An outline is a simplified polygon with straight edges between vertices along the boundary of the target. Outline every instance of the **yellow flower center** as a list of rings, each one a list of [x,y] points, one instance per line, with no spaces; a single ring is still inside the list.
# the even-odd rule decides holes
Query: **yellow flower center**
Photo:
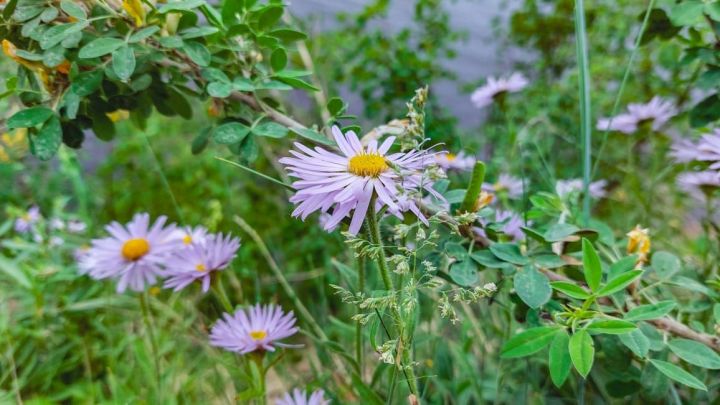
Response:
[[[258,341],[259,341],[263,339],[267,336],[267,332],[263,330],[255,330],[248,333],[253,340]]]
[[[139,259],[149,252],[150,248],[150,244],[146,239],[142,238],[134,238],[126,241],[122,248],[122,256],[127,260],[131,261],[135,261]]]
[[[361,154],[350,158],[348,170],[354,175],[366,177],[378,177],[383,172],[389,168],[386,160],[384,157],[377,154]]]
[[[445,156],[448,161],[453,161],[457,158],[455,154],[451,153],[447,153],[446,156]]]
[[[205,272],[207,269],[205,265],[203,264],[197,264],[195,267],[195,269],[199,272]]]
[[[185,245],[190,245],[192,243],[192,239],[191,235],[187,234],[189,235],[185,235],[182,240]]]

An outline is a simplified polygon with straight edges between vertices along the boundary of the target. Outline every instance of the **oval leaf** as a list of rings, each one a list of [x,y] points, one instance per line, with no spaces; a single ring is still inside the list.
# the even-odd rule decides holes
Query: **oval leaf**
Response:
[[[573,298],[580,299],[586,299],[590,297],[590,294],[581,287],[575,284],[568,282],[561,281],[551,282],[551,287],[556,290],[560,292]]]
[[[668,362],[654,359],[650,359],[650,362],[663,374],[669,378],[692,388],[707,391],[705,384],[691,374],[679,367]]]
[[[605,296],[613,294],[626,288],[630,284],[643,274],[643,270],[633,270],[619,275],[611,280],[598,291],[597,294],[599,296]]]
[[[594,344],[592,338],[588,332],[584,330],[580,330],[571,336],[568,347],[572,362],[579,374],[584,378],[586,378],[592,367],[594,359]]]
[[[716,352],[705,345],[695,341],[687,339],[678,338],[670,341],[668,344],[672,352],[676,354],[677,356],[691,364],[708,369],[720,369],[720,356]]]
[[[552,326],[546,326],[544,327],[538,327],[526,330],[516,335],[505,343],[502,348],[501,353],[501,358],[514,358],[527,356],[537,352],[549,344],[557,333],[562,329]]]
[[[219,126],[213,131],[213,138],[217,143],[229,145],[241,142],[246,137],[250,130],[247,126],[237,122],[229,122],[231,123],[226,123]]]
[[[570,372],[572,363],[568,349],[570,337],[565,330],[556,334],[550,346],[549,353],[549,367],[551,378],[556,387],[560,387],[564,384]]]
[[[533,267],[525,267],[517,272],[514,277],[514,288],[522,300],[531,308],[538,308],[548,302],[551,296],[552,292],[548,278]]]
[[[624,319],[630,321],[640,321],[661,318],[674,309],[677,304],[673,301],[667,300],[668,301],[663,301],[653,304],[643,305],[632,309],[625,314]]]
[[[593,292],[597,291],[600,285],[602,276],[602,269],[599,257],[591,242],[584,238],[582,240],[583,263],[585,280],[590,288]]]
[[[82,48],[79,53],[79,57],[85,59],[94,58],[109,54],[122,46],[125,42],[122,40],[115,38],[102,37],[92,41]]]
[[[610,320],[601,320],[592,322],[587,328],[588,331],[597,333],[606,334],[622,334],[631,332],[637,329],[636,325],[628,321],[622,320],[608,319]]]

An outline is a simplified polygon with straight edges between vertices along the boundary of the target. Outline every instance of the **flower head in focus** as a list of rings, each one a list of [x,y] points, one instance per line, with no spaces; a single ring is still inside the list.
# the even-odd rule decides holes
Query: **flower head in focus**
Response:
[[[366,147],[361,144],[357,136],[353,131],[343,134],[338,127],[333,127],[332,131],[341,153],[327,151],[319,146],[311,149],[299,143],[295,143],[296,150],[289,151],[294,156],[280,159],[280,163],[286,166],[290,175],[299,179],[292,184],[297,191],[289,200],[297,205],[292,215],[305,220],[312,212],[319,211],[324,214],[332,209],[331,218],[323,225],[326,230],[335,228],[346,216],[352,216],[349,229],[350,233],[357,234],[365,219],[372,197],[376,195],[376,210],[386,206],[391,213],[411,211],[422,221],[427,224],[427,220],[420,211],[416,203],[407,197],[424,189],[437,197],[442,198],[432,187],[433,183],[424,174],[425,169],[434,164],[433,156],[425,151],[413,150],[403,153],[387,154],[396,137],[389,137],[379,146],[377,140],[371,140]]]
[[[502,77],[498,78],[492,77],[488,77],[486,84],[476,89],[471,96],[471,102],[478,108],[483,108],[493,103],[497,98],[509,93],[513,93],[518,92],[527,86],[529,83],[528,79],[520,73],[516,72],[508,77]]]
[[[466,156],[464,152],[461,151],[456,155],[449,152],[445,152],[439,153],[435,155],[435,160],[438,165],[442,168],[446,170],[459,170],[464,171],[472,169],[475,163],[475,158],[470,156]]]
[[[178,250],[172,257],[168,259],[164,274],[167,278],[164,283],[164,288],[173,288],[175,292],[181,290],[193,282],[197,281],[201,282],[203,293],[208,291],[213,273],[222,270],[227,267],[235,256],[240,244],[240,240],[229,235],[215,234],[206,237],[201,243],[193,243],[187,248]]]
[[[255,351],[275,351],[275,347],[293,347],[279,342],[279,341],[295,334],[299,330],[295,325],[296,319],[292,311],[285,314],[280,307],[271,304],[262,306],[258,304],[245,310],[240,309],[232,315],[225,313],[222,320],[218,321],[212,328],[210,334],[210,344],[231,351],[241,354],[245,354]]]
[[[33,205],[23,214],[15,220],[14,227],[15,231],[19,233],[26,233],[33,229],[31,228],[39,222],[42,216],[39,208],[37,205]]]
[[[320,389],[313,392],[308,396],[308,393],[304,390],[294,389],[291,393],[287,393],[281,398],[276,401],[276,405],[326,405],[331,402],[324,397],[324,391]]]
[[[679,113],[671,101],[655,96],[651,101],[645,104],[635,103],[628,104],[627,112],[611,118],[600,118],[596,126],[598,130],[607,130],[618,131],[627,134],[632,134],[636,132],[645,125],[649,125],[653,131],[658,131],[672,118]]]
[[[174,236],[177,229],[174,225],[165,226],[167,218],[161,215],[151,226],[149,214],[145,213],[135,215],[129,223],[124,226],[115,221],[104,228],[111,236],[100,239],[93,239],[91,247],[79,264],[82,273],[86,273],[97,280],[109,278],[118,280],[117,292],[122,293],[129,287],[135,291],[143,291],[147,285],[151,285],[155,283],[158,277],[162,275],[163,268],[170,254],[179,247],[180,243]]]
[[[627,233],[628,238],[627,251],[628,254],[638,254],[638,262],[646,262],[651,248],[651,243],[649,235],[649,229],[644,229],[637,225],[634,229]]]

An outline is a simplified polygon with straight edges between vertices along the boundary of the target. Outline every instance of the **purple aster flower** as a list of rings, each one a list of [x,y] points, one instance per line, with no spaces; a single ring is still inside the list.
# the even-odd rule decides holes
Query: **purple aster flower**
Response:
[[[497,181],[494,183],[483,183],[483,190],[497,194],[506,193],[508,198],[513,199],[521,198],[523,194],[523,181],[519,178],[502,172],[498,177]]]
[[[648,104],[633,103],[629,104],[627,108],[628,112],[616,116],[612,118],[599,118],[596,128],[599,130],[609,130],[618,131],[627,134],[631,134],[635,132],[645,123],[649,123],[653,131],[658,131],[672,118],[679,113],[671,101],[655,96]]]
[[[182,243],[185,247],[189,247],[192,245],[205,243],[209,235],[207,228],[200,226],[191,227],[187,226],[177,230],[175,236],[182,241]]]
[[[286,166],[290,175],[299,179],[292,184],[297,191],[289,200],[297,205],[292,215],[304,220],[314,211],[327,212],[332,208],[332,217],[325,225],[325,230],[332,229],[353,211],[349,229],[350,233],[357,234],[365,219],[372,196],[377,195],[377,208],[387,206],[390,212],[411,211],[426,224],[428,222],[413,200],[400,206],[401,197],[416,193],[423,189],[442,198],[432,187],[433,183],[425,178],[424,170],[435,162],[432,155],[424,151],[414,150],[404,153],[387,154],[396,137],[389,137],[379,146],[377,140],[371,140],[365,148],[352,130],[343,135],[338,127],[333,127],[332,132],[342,154],[330,152],[320,147],[311,149],[299,143],[295,143],[297,150],[289,151],[294,157],[281,158],[280,162]]]
[[[471,96],[471,102],[478,108],[483,108],[493,103],[497,96],[505,94],[518,92],[527,86],[529,83],[528,79],[520,73],[516,72],[506,78],[502,78],[488,77],[486,84],[476,89]]]
[[[290,345],[284,344],[277,341],[293,335],[299,330],[295,325],[296,319],[292,311],[286,313],[278,306],[257,304],[245,310],[240,309],[232,315],[225,313],[222,320],[218,321],[212,328],[210,334],[210,344],[231,351],[243,354],[255,351],[275,351],[275,347],[294,347]]]
[[[309,397],[305,390],[294,389],[291,393],[287,393],[281,398],[276,401],[276,405],[326,405],[331,402],[324,397],[324,391],[321,389],[314,391]]]
[[[454,169],[463,171],[472,169],[474,165],[476,160],[472,156],[467,156],[461,151],[456,155],[448,152],[444,152],[436,154],[435,157],[436,163],[442,168],[446,170],[450,170]]]
[[[213,272],[220,271],[227,267],[234,257],[240,245],[240,240],[229,235],[214,234],[205,237],[205,240],[198,243],[193,243],[186,248],[180,250],[168,260],[164,274],[169,277],[165,280],[164,288],[171,288],[175,291],[179,291],[195,281],[201,281],[203,292],[208,292]]]
[[[695,160],[711,162],[710,169],[720,169],[720,129],[715,129],[712,133],[703,135],[697,145],[698,154]]]
[[[118,280],[117,292],[121,293],[125,291],[128,286],[135,291],[143,291],[145,286],[154,284],[158,276],[162,276],[162,268],[171,253],[179,247],[181,243],[174,235],[177,229],[175,225],[164,226],[167,220],[166,216],[160,216],[151,227],[149,213],[136,214],[128,224],[124,225],[114,222],[104,227],[110,236],[105,238],[93,240],[91,248],[80,263],[81,273],[87,273],[94,279],[103,279],[110,278]]]
[[[569,179],[565,180],[558,180],[556,184],[556,192],[562,199],[572,194],[577,193],[582,193],[583,189],[583,183],[582,179]],[[590,196],[597,199],[602,198],[608,193],[605,189],[607,185],[607,181],[603,180],[599,180],[591,183],[590,182],[589,189]]]
[[[82,233],[87,229],[87,225],[82,221],[78,220],[70,220],[67,225],[68,231],[71,233]]]
[[[688,163],[698,159],[699,154],[698,145],[694,142],[690,140],[681,138],[674,141],[671,146],[668,155],[672,158],[675,163]]]
[[[525,236],[521,228],[521,227],[525,225],[523,218],[515,212],[503,210],[497,210],[495,213],[495,218],[494,223],[502,224],[501,232],[506,235],[510,236],[515,241],[521,241]],[[490,221],[483,217],[480,221],[481,227],[473,227],[472,231],[483,238],[487,238],[487,234],[484,228],[488,226]]]
[[[29,208],[27,212],[15,220],[14,227],[15,231],[19,233],[25,233],[31,230],[34,225],[41,219],[41,215],[39,207],[36,205],[34,205]]]
[[[676,180],[679,188],[699,200],[703,200],[710,194],[720,188],[720,173],[714,170],[705,170],[707,171],[693,172],[685,172],[679,175]]]
[[[51,218],[49,222],[49,226],[51,230],[57,230],[61,231],[65,229],[66,225],[64,221],[62,219],[55,217],[56,218]]]

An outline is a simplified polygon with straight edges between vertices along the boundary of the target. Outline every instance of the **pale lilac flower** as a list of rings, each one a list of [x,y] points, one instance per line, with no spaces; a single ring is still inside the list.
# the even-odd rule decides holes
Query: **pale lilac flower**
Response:
[[[67,225],[68,231],[71,233],[82,233],[87,229],[87,225],[82,221],[78,220],[70,220]]]
[[[200,226],[191,227],[187,226],[182,228],[177,229],[175,236],[182,241],[182,243],[185,247],[189,247],[194,244],[200,244],[205,243],[208,237],[209,233],[206,227]]]
[[[290,345],[284,344],[277,341],[293,335],[299,330],[295,325],[296,319],[292,311],[284,313],[280,307],[271,304],[262,306],[257,304],[245,310],[239,309],[232,315],[225,313],[222,320],[218,321],[212,328],[210,334],[210,344],[231,351],[243,354],[255,351],[275,351],[275,347],[294,347]]]
[[[60,231],[64,230],[66,226],[64,221],[61,219],[56,217],[49,220],[49,226],[51,230],[56,230]]]
[[[136,214],[128,224],[124,225],[114,222],[104,227],[110,236],[105,238],[93,240],[91,249],[80,263],[81,273],[87,273],[94,279],[103,279],[110,278],[118,280],[117,292],[121,293],[125,291],[128,286],[135,291],[143,291],[145,286],[154,284],[158,276],[162,276],[162,268],[171,253],[182,244],[174,235],[177,229],[175,225],[164,226],[168,218],[160,216],[151,227],[149,213]]]
[[[50,247],[58,247],[64,244],[65,240],[61,237],[56,235],[49,238],[48,243]]]
[[[525,225],[523,218],[515,212],[503,210],[497,210],[495,213],[495,220],[491,222],[502,224],[501,232],[506,235],[510,236],[515,241],[521,241],[525,236],[521,228]],[[473,227],[472,231],[483,238],[487,238],[487,234],[484,228],[488,226],[490,221],[486,218],[482,218],[480,221],[481,227]]]
[[[696,160],[711,162],[710,169],[720,169],[720,129],[715,129],[712,133],[703,135],[697,145],[698,154]]]
[[[205,237],[204,241],[199,243],[193,243],[186,248],[178,250],[167,262],[164,275],[168,277],[165,281],[164,288],[171,288],[175,291],[179,291],[195,281],[201,282],[203,292],[207,292],[210,286],[212,274],[227,267],[235,256],[240,244],[240,240],[229,235],[214,234]]]
[[[720,173],[714,170],[705,170],[707,171],[693,172],[685,172],[677,176],[676,181],[680,189],[681,189],[697,199],[704,200],[708,194],[719,189],[720,189]]]
[[[506,193],[508,198],[513,199],[521,198],[523,194],[523,181],[519,178],[502,172],[498,177],[497,181],[494,183],[484,183],[482,187],[485,191],[499,194]]]
[[[34,225],[41,219],[41,215],[39,207],[36,205],[34,205],[29,208],[27,212],[15,220],[14,227],[15,231],[19,233],[25,233],[31,230]]]
[[[463,171],[472,169],[475,163],[475,158],[470,156],[466,156],[464,152],[461,151],[456,155],[449,152],[442,152],[435,155],[435,158],[437,165],[446,170],[459,170]]]
[[[697,160],[699,153],[698,148],[698,144],[690,140],[681,138],[674,141],[671,146],[668,155],[672,158],[675,163],[688,163]]]
[[[411,210],[422,221],[427,224],[427,220],[422,214],[414,201],[399,205],[402,196],[418,193],[423,189],[442,198],[432,187],[433,183],[425,178],[424,170],[435,162],[432,155],[425,151],[415,150],[404,153],[387,154],[396,137],[388,137],[380,146],[376,140],[371,140],[366,148],[361,144],[357,136],[352,130],[343,135],[338,127],[333,127],[332,131],[341,153],[330,152],[320,147],[311,149],[299,143],[295,143],[297,150],[289,151],[294,157],[281,158],[279,162],[286,166],[290,175],[299,179],[292,184],[298,192],[289,200],[297,205],[292,215],[304,220],[314,211],[327,212],[332,208],[332,218],[324,225],[326,230],[333,228],[352,212],[349,232],[356,235],[364,221],[372,196],[377,195],[377,208],[387,206],[390,212]]]
[[[582,193],[583,189],[583,183],[582,179],[569,179],[565,180],[557,180],[555,190],[558,196],[564,198],[574,193]],[[607,185],[607,181],[603,180],[599,180],[591,183],[590,182],[589,189],[590,196],[597,199],[603,198],[608,193],[605,189]]]
[[[326,405],[331,402],[324,397],[324,391],[321,389],[312,392],[309,397],[305,390],[294,389],[291,393],[287,393],[281,398],[276,401],[276,405]]]
[[[621,132],[627,134],[631,134],[637,131],[642,124],[649,123],[653,131],[658,131],[672,118],[678,114],[678,110],[674,106],[673,102],[656,96],[647,104],[633,103],[629,104],[627,108],[628,112],[616,116],[612,118],[600,118],[596,126],[598,130],[612,130]]]
[[[478,108],[483,108],[493,103],[497,96],[508,93],[513,93],[518,92],[527,86],[529,83],[528,79],[520,73],[515,72],[507,78],[503,77],[498,78],[492,77],[488,77],[486,84],[476,89],[471,96],[471,102]]]

